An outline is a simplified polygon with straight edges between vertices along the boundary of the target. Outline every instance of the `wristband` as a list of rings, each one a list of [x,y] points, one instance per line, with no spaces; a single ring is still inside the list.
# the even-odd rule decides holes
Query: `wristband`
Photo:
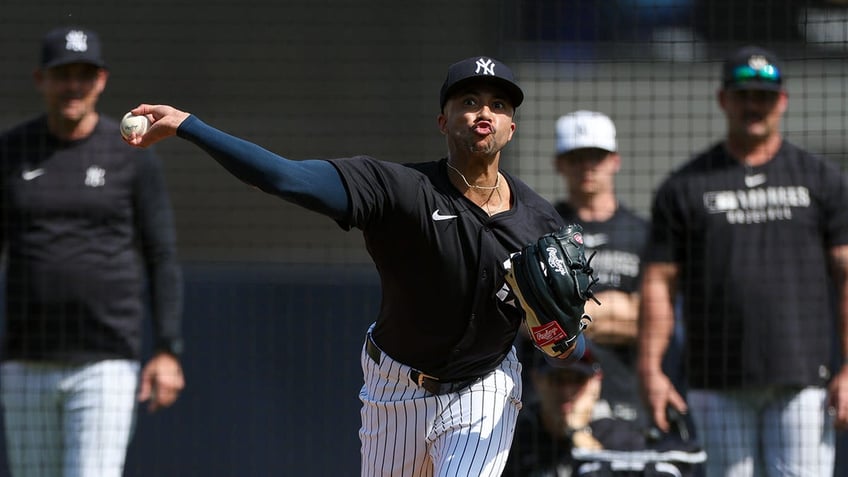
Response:
[[[180,339],[162,339],[157,342],[156,351],[162,351],[167,352],[178,357],[182,355],[184,348],[183,341]]]

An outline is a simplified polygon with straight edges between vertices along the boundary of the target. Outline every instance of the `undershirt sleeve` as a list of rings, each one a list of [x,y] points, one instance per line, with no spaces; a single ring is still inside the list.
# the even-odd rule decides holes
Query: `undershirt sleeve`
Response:
[[[208,125],[191,115],[178,128],[177,135],[197,145],[211,156],[232,174],[244,182],[265,192],[279,197],[287,201],[327,216],[335,220],[341,220],[346,216],[350,206],[347,190],[336,168],[327,160],[306,160],[294,161],[280,156],[250,142],[225,133]]]

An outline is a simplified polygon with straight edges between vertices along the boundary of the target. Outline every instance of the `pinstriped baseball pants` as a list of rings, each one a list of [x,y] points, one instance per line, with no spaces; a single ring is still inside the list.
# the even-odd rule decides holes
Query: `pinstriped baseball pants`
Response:
[[[694,389],[689,391],[687,398],[690,412],[695,422],[697,432],[707,453],[706,474],[710,477],[774,477],[778,476],[809,477],[832,476],[835,460],[835,432],[832,418],[826,411],[827,391],[820,387],[795,388],[761,387],[724,392]]]
[[[505,466],[521,404],[521,366],[513,349],[495,371],[468,387],[453,393],[433,395],[418,386],[409,379],[409,367],[382,353],[379,365],[368,356],[363,345],[361,360],[364,376],[364,385],[360,392],[362,425],[359,432],[361,443],[361,476],[449,477],[462,476],[500,476]]]
[[[83,365],[71,365],[17,361],[4,362],[2,366],[2,400],[5,422],[7,451],[11,473],[14,477],[121,477],[128,444],[134,428],[137,383],[139,376],[140,362],[132,360],[105,360]]]

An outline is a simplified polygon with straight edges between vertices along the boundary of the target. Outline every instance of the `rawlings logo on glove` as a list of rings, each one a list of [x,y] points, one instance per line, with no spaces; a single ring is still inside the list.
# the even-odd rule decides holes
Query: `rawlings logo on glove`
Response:
[[[600,304],[590,289],[597,281],[590,266],[591,258],[586,259],[582,236],[582,226],[573,224],[542,237],[511,256],[504,265],[506,270],[505,280],[524,312],[524,320],[535,346],[551,357],[559,357],[570,350],[592,318],[584,312],[585,301],[591,299]]]

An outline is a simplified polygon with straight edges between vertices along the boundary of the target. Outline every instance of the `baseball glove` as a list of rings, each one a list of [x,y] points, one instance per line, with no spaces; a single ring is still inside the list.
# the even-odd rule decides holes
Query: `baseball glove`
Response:
[[[561,228],[555,232],[547,234],[512,255],[504,264],[506,271],[505,279],[524,314],[524,320],[534,345],[548,356],[559,357],[570,349],[591,320],[584,310],[585,303],[589,298],[600,304],[590,289],[597,282],[590,264],[592,256],[587,260],[585,256],[581,225],[573,224]]]

